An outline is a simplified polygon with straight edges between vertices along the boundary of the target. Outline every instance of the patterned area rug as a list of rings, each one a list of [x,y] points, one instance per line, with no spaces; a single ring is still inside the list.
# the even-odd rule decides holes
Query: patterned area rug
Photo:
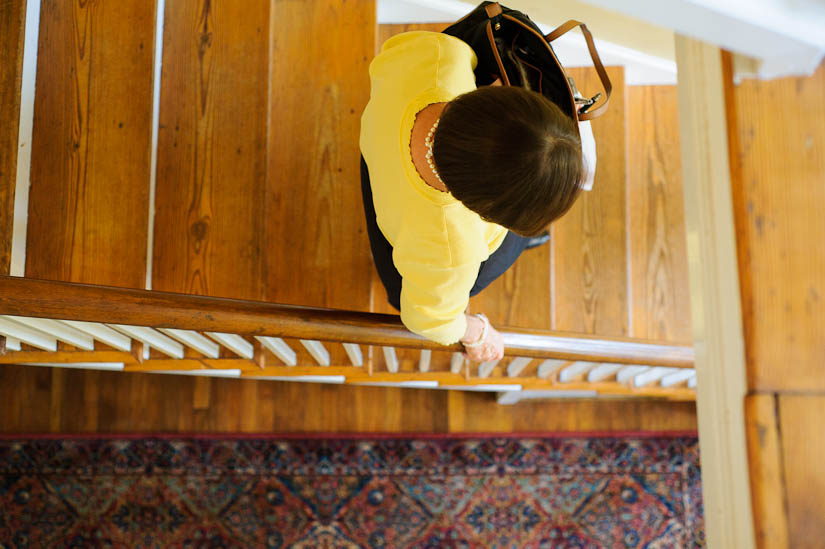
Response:
[[[313,547],[516,548],[687,547],[704,546],[698,443],[696,437],[618,437],[575,438],[551,436],[523,438],[376,438],[208,438],[138,437],[0,440],[0,547]]]

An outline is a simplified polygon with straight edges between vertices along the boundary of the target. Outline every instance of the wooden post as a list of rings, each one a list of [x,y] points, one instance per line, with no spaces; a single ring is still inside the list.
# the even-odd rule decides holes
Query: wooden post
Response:
[[[691,296],[691,307],[696,369],[698,380],[697,400],[707,544],[711,547],[751,548],[754,542],[746,447],[744,400],[746,393],[745,359],[728,150],[728,137],[721,53],[718,48],[683,36],[676,36],[681,147]]]

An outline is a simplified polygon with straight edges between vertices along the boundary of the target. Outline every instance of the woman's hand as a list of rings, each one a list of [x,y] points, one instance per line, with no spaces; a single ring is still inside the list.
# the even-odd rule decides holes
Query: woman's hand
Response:
[[[491,326],[487,321],[475,316],[467,315],[467,327],[464,337],[460,340],[465,346],[464,356],[472,361],[479,362],[485,362],[499,360],[503,358],[504,350],[503,339],[500,333]],[[487,330],[484,329],[487,323]]]

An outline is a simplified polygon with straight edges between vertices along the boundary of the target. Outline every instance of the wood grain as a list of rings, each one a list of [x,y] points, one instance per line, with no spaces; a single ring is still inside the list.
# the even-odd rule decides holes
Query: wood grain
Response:
[[[821,428],[822,420],[825,415],[825,395],[798,395],[780,394],[778,400],[778,410],[780,426],[788,523],[789,543],[790,547],[819,547],[825,537],[825,522],[823,518],[822,497],[825,492],[825,462],[822,458],[825,453],[825,430]],[[780,496],[773,492],[772,497]]]
[[[26,275],[44,278],[104,283],[130,287],[144,287],[145,275],[150,160],[155,3],[134,0],[111,3],[74,1],[42,3],[40,23],[27,241]]]
[[[728,104],[733,103],[735,127],[731,129],[733,151],[732,179],[737,227],[739,266],[742,289],[743,319],[746,342],[749,388],[763,391],[825,391],[825,381],[822,366],[825,349],[825,252],[821,243],[825,237],[825,178],[825,102],[825,67],[824,63],[813,76],[805,78],[787,78],[770,81],[746,81],[730,90]]]
[[[361,202],[359,156],[360,117],[369,97],[368,65],[375,47],[375,3],[370,1],[352,3],[341,0],[308,3],[294,0],[277,1],[271,16],[269,135],[266,242],[278,252],[267,254],[265,281],[268,301],[340,308],[362,311],[369,310],[371,263]]]
[[[597,145],[597,167],[593,191],[585,192],[567,214],[552,226],[552,255],[553,329],[605,335],[628,335],[628,305],[626,201],[626,143],[624,75],[623,68],[610,66],[607,70],[614,88],[609,108],[605,115],[592,122],[593,131]],[[594,69],[573,68],[568,71],[584,95],[594,95],[601,87]]]
[[[680,156],[677,86],[632,86],[627,88],[628,158],[628,210],[629,274],[631,294],[631,332],[632,336],[651,339],[690,342],[691,335],[690,298]]]
[[[8,274],[10,270],[13,232],[15,185],[17,165],[19,119],[21,95],[22,67],[25,27],[26,3],[19,0],[0,0],[0,57],[3,61],[0,65],[0,274]]]
[[[696,430],[696,420],[694,403],[655,401],[565,401],[524,403],[513,406],[498,406],[494,394],[262,381],[255,383],[255,390],[243,386],[253,382],[241,379],[211,379],[209,407],[198,407],[195,395],[197,378],[140,373],[96,372],[91,376],[81,370],[63,370],[9,365],[0,367],[0,432],[262,432],[456,432],[662,430]],[[253,393],[257,403],[254,407],[245,402]],[[51,401],[53,390],[61,399]]]
[[[757,394],[746,397],[745,410],[747,424],[749,468],[750,472],[752,503],[756,544],[761,549],[782,549],[788,547],[789,539],[787,510],[785,504],[785,495],[782,447],[782,433],[780,433],[778,400],[775,394]]]
[[[238,3],[202,1],[167,3],[164,26],[163,71],[161,92],[153,272],[153,287],[160,290],[234,298],[265,299],[264,264],[268,251],[276,255],[281,248],[278,242],[266,243],[264,231],[267,217],[265,195],[267,140],[269,5],[262,2]]]

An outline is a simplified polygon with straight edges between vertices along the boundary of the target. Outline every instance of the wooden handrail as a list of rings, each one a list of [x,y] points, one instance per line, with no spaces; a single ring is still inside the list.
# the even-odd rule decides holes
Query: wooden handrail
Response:
[[[4,276],[0,276],[0,314],[66,320],[72,320],[264,336],[306,339],[447,351],[462,351],[459,343],[446,347],[409,332],[396,315],[360,312],[121,288]],[[694,353],[691,345],[665,343],[625,338],[607,338],[591,335],[501,327],[508,356],[682,367],[693,367]]]

